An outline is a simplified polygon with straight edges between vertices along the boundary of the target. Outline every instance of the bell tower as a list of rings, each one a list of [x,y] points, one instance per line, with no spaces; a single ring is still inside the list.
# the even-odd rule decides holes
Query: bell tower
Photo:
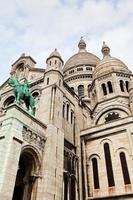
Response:
[[[63,61],[60,54],[59,53],[56,48],[55,49],[49,56],[46,61],[47,66],[47,70],[53,69],[56,70],[62,71],[62,67],[64,62]]]

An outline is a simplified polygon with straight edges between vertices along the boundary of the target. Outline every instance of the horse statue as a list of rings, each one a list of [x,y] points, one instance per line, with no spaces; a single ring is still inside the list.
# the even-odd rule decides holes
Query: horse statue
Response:
[[[20,104],[20,100],[23,100],[24,101],[28,111],[32,110],[31,111],[31,115],[32,113],[34,116],[35,112],[35,100],[30,91],[30,86],[28,80],[25,80],[24,84],[22,84],[16,79],[14,79],[10,78],[8,82],[8,83],[12,88],[13,86],[15,98],[17,104]]]

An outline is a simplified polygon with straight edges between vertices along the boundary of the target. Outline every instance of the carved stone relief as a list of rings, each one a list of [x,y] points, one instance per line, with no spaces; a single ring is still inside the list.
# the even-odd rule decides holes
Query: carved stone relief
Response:
[[[33,132],[33,131],[26,127],[23,127],[22,135],[24,140],[30,144],[37,146],[39,149],[44,150],[44,149],[46,138],[38,133]]]

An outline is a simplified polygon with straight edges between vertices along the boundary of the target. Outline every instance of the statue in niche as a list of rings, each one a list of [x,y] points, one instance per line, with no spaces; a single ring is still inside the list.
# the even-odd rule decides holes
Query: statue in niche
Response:
[[[31,111],[31,115],[32,113],[34,116],[35,112],[35,100],[30,91],[30,86],[28,80],[25,79],[25,80],[24,84],[22,84],[16,79],[10,78],[8,82],[8,83],[12,88],[13,86],[15,98],[17,104],[20,104],[20,100],[23,100],[26,106],[28,111],[32,110]]]

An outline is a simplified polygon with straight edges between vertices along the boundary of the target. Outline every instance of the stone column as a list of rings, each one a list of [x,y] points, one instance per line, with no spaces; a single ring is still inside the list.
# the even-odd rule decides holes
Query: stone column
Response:
[[[14,113],[10,114],[12,113],[7,112],[6,116],[2,123],[2,126],[0,130],[0,200],[10,200],[12,199],[15,183],[18,167],[19,159],[21,150],[22,140],[22,130],[23,126],[21,123],[21,122],[14,118]]]

